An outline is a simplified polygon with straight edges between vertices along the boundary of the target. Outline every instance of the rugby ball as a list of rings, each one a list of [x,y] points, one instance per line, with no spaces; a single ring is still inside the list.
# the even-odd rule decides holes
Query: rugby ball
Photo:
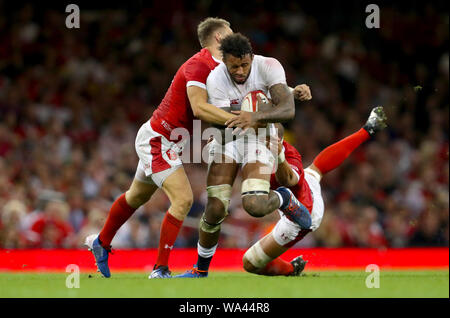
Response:
[[[269,101],[267,97],[264,93],[264,92],[260,90],[256,90],[249,93],[245,96],[241,104],[241,111],[253,112],[257,112],[258,110],[258,103],[257,96],[261,96],[259,97],[266,103],[270,102]]]

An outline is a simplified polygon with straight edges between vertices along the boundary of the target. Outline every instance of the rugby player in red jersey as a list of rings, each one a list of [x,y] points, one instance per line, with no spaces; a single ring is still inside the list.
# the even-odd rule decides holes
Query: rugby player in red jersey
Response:
[[[316,156],[312,164],[304,170],[301,156],[296,149],[285,141],[278,143],[278,168],[271,178],[271,188],[275,189],[281,186],[287,186],[293,192],[297,199],[305,205],[311,215],[312,223],[310,229],[302,229],[284,214],[280,212],[280,219],[271,232],[261,239],[246,251],[243,258],[244,269],[248,272],[261,275],[272,276],[282,275],[287,276],[299,276],[307,262],[300,256],[296,257],[290,263],[278,257],[302,239],[309,233],[316,230],[320,225],[324,211],[324,204],[321,193],[320,180],[325,174],[337,168],[357,147],[370,138],[378,131],[386,127],[386,117],[382,107],[376,107],[372,111],[367,122],[362,129],[326,148]],[[280,132],[282,128],[278,127]]]
[[[307,169],[303,169],[302,158],[296,149],[285,141],[278,141],[278,166],[276,172],[271,175],[270,182],[270,189],[278,189],[287,187],[295,197],[308,211],[311,217],[311,226],[307,229],[303,229],[286,214],[278,210],[280,218],[272,231],[248,249],[244,255],[243,260],[244,269],[248,272],[268,276],[296,276],[301,274],[307,262],[300,256],[296,257],[290,263],[278,257],[309,233],[316,230],[320,225],[324,211],[324,205],[321,193],[320,180],[327,173],[335,169],[360,145],[369,139],[377,132],[386,127],[386,117],[382,107],[376,107],[372,111],[364,127],[353,134],[324,149]],[[208,276],[209,263],[215,252],[215,248],[209,257],[208,267],[200,269],[197,263],[193,269],[175,277],[186,278],[203,278]],[[276,124],[281,139],[283,134],[283,128],[281,124]],[[257,214],[254,208],[251,214],[256,217],[263,217],[266,213]],[[216,238],[213,243],[218,243]],[[259,208],[264,209],[261,205]]]

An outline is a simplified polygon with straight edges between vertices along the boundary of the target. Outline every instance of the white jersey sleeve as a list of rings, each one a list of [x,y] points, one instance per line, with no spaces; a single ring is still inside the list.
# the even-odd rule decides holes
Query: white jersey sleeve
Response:
[[[222,65],[217,66],[210,74],[207,79],[206,86],[208,97],[208,103],[220,108],[226,107],[230,107],[230,99],[226,92],[226,75],[223,71]]]
[[[277,84],[287,84],[285,72],[283,67],[280,62],[276,59],[271,57],[267,57],[259,56],[261,59],[258,64],[259,64],[260,72],[267,87],[269,88]]]

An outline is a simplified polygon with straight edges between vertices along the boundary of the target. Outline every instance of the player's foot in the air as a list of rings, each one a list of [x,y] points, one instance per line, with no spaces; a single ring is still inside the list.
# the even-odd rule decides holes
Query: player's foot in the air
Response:
[[[387,117],[384,112],[383,106],[379,106],[374,108],[371,112],[367,121],[363,128],[368,132],[370,136],[372,136],[377,132],[387,127]]]
[[[169,271],[168,266],[161,265],[157,267],[156,265],[155,265],[152,272],[151,273],[148,278],[150,279],[157,278],[171,278],[171,271]]]
[[[111,276],[110,271],[108,264],[108,254],[111,253],[111,249],[108,250],[101,246],[98,238],[98,234],[93,234],[88,236],[85,240],[85,244],[88,248],[93,254],[95,258],[98,270],[104,277],[108,278]]]
[[[311,216],[309,212],[305,206],[300,202],[297,199],[292,192],[288,188],[284,187],[279,187],[276,191],[281,195],[283,199],[283,203],[280,209],[286,216],[290,220],[297,224],[303,229],[310,229],[312,221]]]
[[[198,270],[196,265],[194,265],[194,267],[190,270],[189,270],[182,274],[174,276],[176,278],[204,278],[208,276],[208,271],[204,271]]]
[[[294,269],[290,276],[300,276],[300,275],[303,271],[308,261],[303,260],[302,255],[300,255],[292,260],[291,263],[293,265]]]

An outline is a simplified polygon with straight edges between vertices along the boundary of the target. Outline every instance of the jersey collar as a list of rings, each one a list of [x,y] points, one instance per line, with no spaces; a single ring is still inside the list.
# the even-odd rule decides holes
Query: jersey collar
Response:
[[[221,62],[222,64],[222,61],[214,57],[211,53],[207,48],[204,48],[214,61],[220,64]]]
[[[220,63],[218,64],[222,63],[222,61],[216,58],[211,54],[211,56],[215,62]]]

